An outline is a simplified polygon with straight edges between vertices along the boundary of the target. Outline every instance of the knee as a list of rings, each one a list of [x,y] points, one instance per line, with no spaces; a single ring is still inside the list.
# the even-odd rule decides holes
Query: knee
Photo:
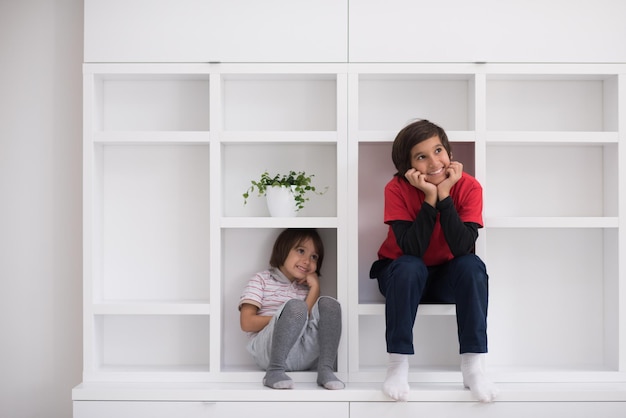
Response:
[[[341,317],[341,306],[337,300],[331,297],[323,296],[318,299],[318,308],[321,315],[327,315],[333,317]]]
[[[469,254],[457,258],[457,268],[464,273],[458,276],[474,282],[483,283],[487,283],[488,279],[488,275],[486,271],[486,267],[483,261],[477,256],[473,254]]]
[[[296,299],[291,299],[285,303],[285,305],[282,311],[281,316],[286,315],[293,318],[306,318],[308,313],[308,306],[304,300]]]
[[[428,269],[421,258],[404,255],[392,261],[381,273],[378,278],[379,290],[383,296],[388,297],[388,294],[412,294],[416,288],[423,289],[428,278]]]
[[[404,255],[398,258],[392,263],[390,267],[393,274],[394,275],[410,277],[427,277],[428,273],[428,269],[422,259],[417,257]]]
[[[400,282],[406,285],[419,284],[424,284],[428,278],[428,269],[421,258],[410,256],[402,256],[393,262],[390,267],[390,276],[396,283]]]

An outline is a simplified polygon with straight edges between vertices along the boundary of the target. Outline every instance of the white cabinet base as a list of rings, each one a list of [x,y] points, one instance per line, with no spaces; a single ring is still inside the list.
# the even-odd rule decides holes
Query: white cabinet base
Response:
[[[614,417],[626,417],[626,383],[518,383],[498,384],[499,394],[497,401],[491,404],[482,404],[474,400],[470,392],[457,383],[435,384],[412,384],[408,402],[393,402],[382,393],[380,383],[348,383],[345,390],[331,391],[320,388],[314,383],[298,383],[295,390],[274,390],[264,387],[259,383],[152,383],[148,384],[84,383],[73,389],[74,418],[189,417],[244,416],[253,412],[256,417],[288,416],[295,413],[301,418],[317,418],[321,416],[353,418],[419,416],[440,417],[456,416],[489,418],[494,417],[587,417],[591,416]]]
[[[287,416],[297,416],[301,418],[317,418],[324,416],[336,418],[349,417],[349,403],[325,402],[298,403],[290,402],[277,403],[273,402],[248,402],[244,400],[239,402],[196,402],[120,401],[114,402],[106,401],[84,402],[74,402],[74,418],[197,418],[220,417],[241,417],[253,415],[257,418],[271,418]]]
[[[479,404],[463,402],[416,402],[394,403],[366,402],[356,402],[350,404],[350,418],[387,418],[428,416],[430,418],[458,417],[471,418],[498,418],[502,417],[513,418],[531,417],[538,418],[566,417],[571,418],[587,418],[592,416],[611,417],[621,417],[626,416],[626,402],[504,402],[488,404]]]

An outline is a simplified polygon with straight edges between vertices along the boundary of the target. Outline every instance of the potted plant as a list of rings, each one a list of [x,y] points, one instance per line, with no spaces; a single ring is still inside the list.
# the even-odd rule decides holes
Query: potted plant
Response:
[[[315,186],[312,185],[313,174],[308,175],[303,171],[297,172],[292,170],[287,174],[278,174],[271,176],[267,171],[263,172],[258,181],[252,180],[251,185],[247,191],[243,193],[244,205],[252,192],[256,189],[258,192],[258,196],[266,196],[269,211],[271,216],[296,216],[299,211],[304,208],[304,203],[310,199],[305,195],[310,192],[320,195],[325,194],[327,187],[323,192],[318,192]]]

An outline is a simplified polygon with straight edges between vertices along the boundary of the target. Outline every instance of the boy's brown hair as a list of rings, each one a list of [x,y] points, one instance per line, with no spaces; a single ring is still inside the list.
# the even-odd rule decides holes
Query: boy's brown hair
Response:
[[[392,150],[392,160],[397,170],[395,176],[405,179],[404,175],[411,167],[411,151],[416,144],[435,136],[439,137],[450,158],[451,158],[451,146],[444,129],[433,123],[427,120],[423,119],[411,123],[399,131],[393,143]]]

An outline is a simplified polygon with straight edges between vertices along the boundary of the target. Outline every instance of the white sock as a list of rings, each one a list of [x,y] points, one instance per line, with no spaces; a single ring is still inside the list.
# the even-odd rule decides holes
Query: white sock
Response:
[[[407,401],[410,389],[408,382],[408,375],[409,367],[408,356],[410,355],[402,354],[390,353],[388,367],[386,377],[383,386],[383,392],[391,398],[397,401]]]
[[[481,402],[493,402],[497,394],[497,390],[491,381],[486,377],[483,369],[484,353],[466,353],[461,355],[461,370],[463,377],[463,382],[465,387],[469,388],[473,395]]]

